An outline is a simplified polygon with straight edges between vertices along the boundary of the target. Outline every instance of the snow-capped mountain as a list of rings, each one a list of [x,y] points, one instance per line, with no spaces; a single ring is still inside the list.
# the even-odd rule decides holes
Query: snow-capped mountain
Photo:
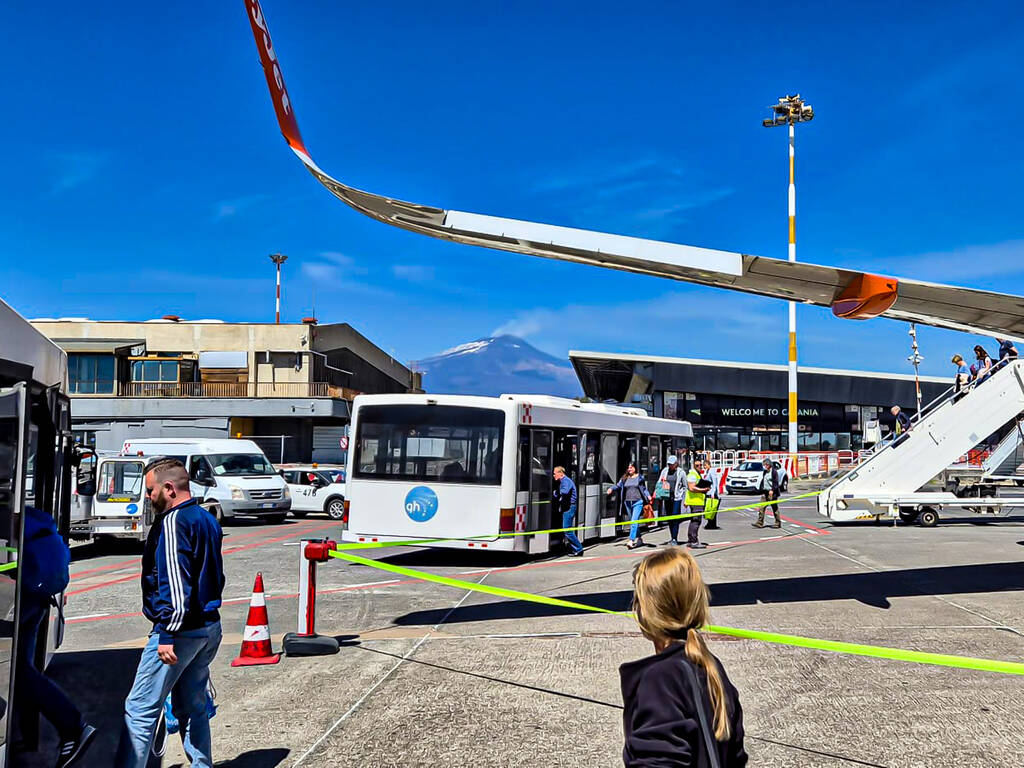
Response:
[[[545,394],[567,397],[576,397],[582,394],[578,380],[569,362],[540,351],[522,339],[511,335],[501,335],[480,339],[462,344],[415,363],[415,368],[423,372],[423,386],[427,392],[442,394],[464,394],[494,396],[504,393]]]

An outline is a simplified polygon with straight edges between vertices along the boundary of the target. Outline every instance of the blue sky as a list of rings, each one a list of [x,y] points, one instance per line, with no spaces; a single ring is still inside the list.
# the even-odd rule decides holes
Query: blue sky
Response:
[[[1015,293],[1024,291],[1023,153],[1019,150],[1024,98],[1018,51],[1024,50],[1024,12],[1012,3],[529,3],[361,4],[267,0],[263,4],[307,146],[323,169],[356,186],[403,199],[456,209],[786,257],[786,131],[760,127],[768,105],[787,92],[801,91],[817,113],[797,134],[798,259]],[[318,185],[290,153],[278,131],[241,0],[203,5],[121,3],[7,4],[0,12],[7,39],[5,88],[2,289],[3,298],[28,317],[87,316],[98,319],[143,319],[167,314],[233,320],[271,320],[274,288],[269,252],[286,252],[283,313],[294,321],[315,311],[321,322],[347,321],[404,361],[422,358],[464,341],[499,331],[516,333],[557,356],[573,348],[770,362],[786,360],[786,311],[783,303],[651,278],[445,243],[384,226],[349,210]],[[839,321],[822,308],[799,307],[800,349],[803,364],[908,371],[906,324]],[[973,336],[922,328],[925,373],[950,374],[949,354],[973,347]]]

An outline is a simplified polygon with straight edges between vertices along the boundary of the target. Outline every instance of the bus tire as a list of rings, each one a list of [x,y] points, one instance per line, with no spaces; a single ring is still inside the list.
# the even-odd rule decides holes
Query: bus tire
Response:
[[[929,528],[937,526],[939,521],[939,514],[933,507],[925,507],[920,510],[919,517],[919,524],[923,527]]]
[[[344,498],[339,496],[330,497],[325,503],[324,510],[331,520],[341,521],[344,516]]]

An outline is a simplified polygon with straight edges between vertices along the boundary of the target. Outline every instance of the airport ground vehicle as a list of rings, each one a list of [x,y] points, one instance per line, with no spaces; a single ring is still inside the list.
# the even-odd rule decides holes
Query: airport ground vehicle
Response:
[[[168,456],[180,459],[185,464],[191,479],[191,493],[220,520],[244,516],[260,517],[274,523],[283,522],[291,506],[290,492],[286,484],[254,441],[241,439],[189,438],[172,439],[141,438],[125,441],[122,451],[122,455],[147,457]]]
[[[559,464],[576,483],[579,497],[576,523],[587,526],[580,539],[618,536],[624,529],[613,524],[627,519],[617,494],[605,495],[608,488],[620,478],[629,462],[634,462],[651,487],[669,454],[681,455],[693,443],[690,423],[649,417],[643,410],[534,395],[504,395],[497,397],[410,395],[356,396],[352,419],[353,442],[348,455],[347,480],[348,529],[342,534],[345,541],[382,541],[430,537],[452,540],[438,542],[437,546],[540,553],[549,552],[561,534],[529,533],[563,527],[552,506],[552,470]]]
[[[933,482],[962,456],[1024,413],[1024,360],[1014,360],[1000,367],[985,380],[965,392],[948,391],[921,410],[906,433],[880,447],[867,459],[824,490],[818,498],[819,513],[834,520],[848,520],[898,517],[905,522],[917,522],[926,527],[937,525],[942,510],[991,515],[1004,514],[1024,504],[1023,495],[960,495]],[[1012,454],[1017,444],[1011,442],[1006,459]]]
[[[150,502],[145,492],[144,477],[145,457],[113,455],[100,453],[90,459],[93,466],[90,470],[96,478],[96,492],[93,496],[75,495],[70,533],[73,538],[124,538],[140,541],[145,541],[154,518]]]
[[[343,474],[338,467],[313,464],[286,464],[277,466],[290,491],[292,503],[291,512],[295,518],[305,517],[309,512],[324,512],[332,519],[342,521],[344,517],[345,483],[336,479]]]
[[[760,493],[762,477],[764,470],[763,463],[759,461],[747,461],[729,471],[725,484],[725,490],[729,493]],[[789,479],[789,474],[783,465],[777,461],[773,461],[773,465],[779,473],[782,492],[788,491]]]

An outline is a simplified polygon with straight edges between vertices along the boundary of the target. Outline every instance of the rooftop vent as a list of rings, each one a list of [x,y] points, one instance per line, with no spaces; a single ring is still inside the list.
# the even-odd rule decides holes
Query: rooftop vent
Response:
[[[167,321],[174,322],[180,322],[181,320],[180,316],[170,314],[162,316],[162,319]]]
[[[312,325],[316,325],[318,321],[316,317],[305,317],[301,319],[303,324]]]

